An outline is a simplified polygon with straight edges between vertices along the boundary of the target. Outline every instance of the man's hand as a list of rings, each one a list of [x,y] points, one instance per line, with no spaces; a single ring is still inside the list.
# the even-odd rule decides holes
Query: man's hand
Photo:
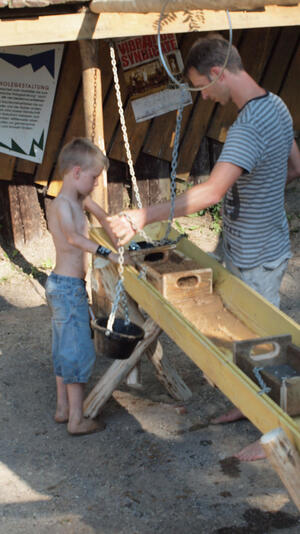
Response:
[[[107,217],[107,222],[109,225],[110,229],[118,241],[118,246],[122,246],[131,240],[138,231],[142,229],[143,225],[141,221],[140,210],[129,210],[113,216]]]

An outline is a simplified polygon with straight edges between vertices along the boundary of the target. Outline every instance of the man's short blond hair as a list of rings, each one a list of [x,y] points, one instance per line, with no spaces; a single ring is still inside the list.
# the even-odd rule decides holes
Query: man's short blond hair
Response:
[[[64,146],[61,151],[58,160],[58,166],[61,177],[63,176],[73,167],[78,166],[85,170],[98,163],[99,163],[102,169],[108,169],[109,165],[109,161],[105,154],[91,141],[87,138],[79,137],[75,138]]]

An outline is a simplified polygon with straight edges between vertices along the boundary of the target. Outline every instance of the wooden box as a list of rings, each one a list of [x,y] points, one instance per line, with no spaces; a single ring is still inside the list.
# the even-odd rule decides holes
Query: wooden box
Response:
[[[295,416],[300,414],[300,349],[291,343],[291,335],[283,335],[239,341],[234,343],[234,362],[254,381],[261,387],[264,384],[271,389],[267,394],[286,412],[290,415]],[[258,375],[263,382],[259,383]]]
[[[190,258],[184,256],[181,252],[171,249],[156,249],[156,251],[151,251],[144,255],[136,262],[137,266],[143,269],[146,274],[147,280],[167,299],[172,302],[193,299],[199,299],[212,294],[212,268],[199,268],[199,264]]]

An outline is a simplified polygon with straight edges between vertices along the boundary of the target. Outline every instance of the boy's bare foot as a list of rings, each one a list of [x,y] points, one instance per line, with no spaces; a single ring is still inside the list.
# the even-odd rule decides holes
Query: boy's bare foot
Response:
[[[228,423],[236,421],[245,418],[243,414],[238,408],[234,407],[234,408],[229,411],[229,412],[211,420],[210,423],[213,424],[217,424]]]
[[[84,418],[77,423],[71,422],[68,423],[67,429],[70,435],[75,436],[90,434],[102,431],[105,429],[106,425],[103,421],[98,421],[88,418]]]
[[[54,420],[58,423],[64,423],[68,422],[69,416],[69,411],[68,407],[61,407],[57,406],[56,412],[54,418]]]
[[[256,441],[242,449],[240,452],[234,455],[233,456],[241,461],[255,461],[257,460],[266,458],[266,454],[261,444],[260,445],[260,441]]]

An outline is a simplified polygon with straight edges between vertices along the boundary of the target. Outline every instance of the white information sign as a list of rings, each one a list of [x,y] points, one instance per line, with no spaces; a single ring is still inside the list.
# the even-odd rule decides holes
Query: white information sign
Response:
[[[48,45],[21,46],[0,48],[0,152],[35,162],[42,163],[53,103],[63,51],[63,44]]]

